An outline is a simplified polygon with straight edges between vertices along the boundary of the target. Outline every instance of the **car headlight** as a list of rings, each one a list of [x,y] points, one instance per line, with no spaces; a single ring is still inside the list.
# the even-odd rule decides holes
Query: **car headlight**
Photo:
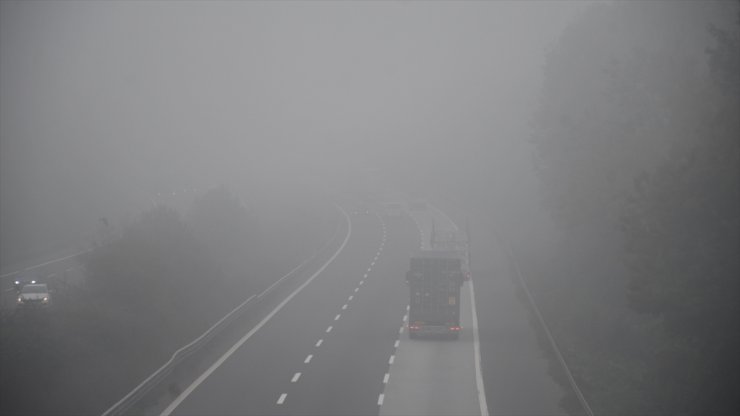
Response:
[[[42,300],[43,303],[47,303],[49,299],[48,297],[44,297]]]
[[[18,303],[22,303],[24,302],[22,297],[18,297],[17,301]]]

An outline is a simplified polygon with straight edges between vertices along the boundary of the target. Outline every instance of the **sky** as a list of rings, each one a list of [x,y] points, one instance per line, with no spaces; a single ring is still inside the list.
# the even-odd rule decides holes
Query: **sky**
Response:
[[[449,159],[461,164],[482,146],[500,150],[502,165],[511,164],[525,176],[531,173],[527,140],[527,124],[539,90],[546,51],[567,24],[589,4],[581,1],[461,2],[43,2],[0,2],[0,213],[5,249],[28,249],[49,233],[64,236],[93,224],[99,216],[117,216],[159,191],[190,186],[232,185],[276,179],[287,181],[316,172],[346,173],[358,169],[399,169],[413,165],[423,170]]]

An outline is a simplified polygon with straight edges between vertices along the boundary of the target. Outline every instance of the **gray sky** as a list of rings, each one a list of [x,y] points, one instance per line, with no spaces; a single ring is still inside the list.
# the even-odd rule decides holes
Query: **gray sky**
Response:
[[[13,234],[58,223],[80,225],[161,189],[193,185],[203,186],[326,169],[397,166],[409,163],[410,158],[431,159],[459,148],[471,154],[481,145],[508,153],[502,161],[528,161],[525,126],[538,91],[545,50],[568,21],[588,4],[578,1],[474,2],[91,2],[2,2],[0,28],[0,157],[3,229]]]

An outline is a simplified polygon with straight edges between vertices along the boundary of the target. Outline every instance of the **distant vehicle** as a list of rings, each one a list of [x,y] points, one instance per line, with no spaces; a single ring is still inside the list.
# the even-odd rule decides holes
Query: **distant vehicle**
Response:
[[[406,275],[410,295],[409,304],[408,325],[409,337],[413,339],[422,336],[440,336],[457,339],[461,330],[460,321],[460,289],[464,281],[464,273],[462,269],[462,261],[457,252],[434,250],[420,252],[410,259],[410,269]]]
[[[399,203],[392,202],[384,204],[384,215],[388,217],[402,217],[404,213],[403,204]]]
[[[34,305],[46,307],[51,304],[51,295],[46,284],[26,284],[21,290],[16,301],[18,306],[30,306]]]

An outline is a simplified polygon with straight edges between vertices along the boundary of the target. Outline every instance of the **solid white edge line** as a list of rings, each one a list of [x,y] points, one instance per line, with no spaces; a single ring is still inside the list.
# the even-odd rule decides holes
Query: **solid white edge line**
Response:
[[[223,355],[182,392],[160,415],[165,416],[169,415],[208,377],[219,367],[245,342],[250,338],[263,326],[295,296],[309,284],[321,273],[328,267],[345,247],[351,235],[352,229],[350,216],[340,207],[336,206],[344,215],[348,225],[348,231],[342,244],[338,249],[326,263],[293,292],[289,295],[261,321],[251,330],[246,334]]]
[[[480,347],[478,329],[477,312],[476,312],[474,288],[472,280],[468,281],[471,299],[472,319],[474,347],[474,353],[476,373],[476,380],[481,416],[487,416],[489,415],[483,379],[482,376],[481,362]]]
[[[475,304],[475,298],[473,281],[469,280],[469,289],[471,297],[471,302],[474,348],[474,356],[476,372],[476,380],[481,416],[488,416],[489,414],[482,375],[480,350],[477,315]],[[434,206],[429,205],[452,224],[456,232],[459,230],[458,226],[443,212]]]

